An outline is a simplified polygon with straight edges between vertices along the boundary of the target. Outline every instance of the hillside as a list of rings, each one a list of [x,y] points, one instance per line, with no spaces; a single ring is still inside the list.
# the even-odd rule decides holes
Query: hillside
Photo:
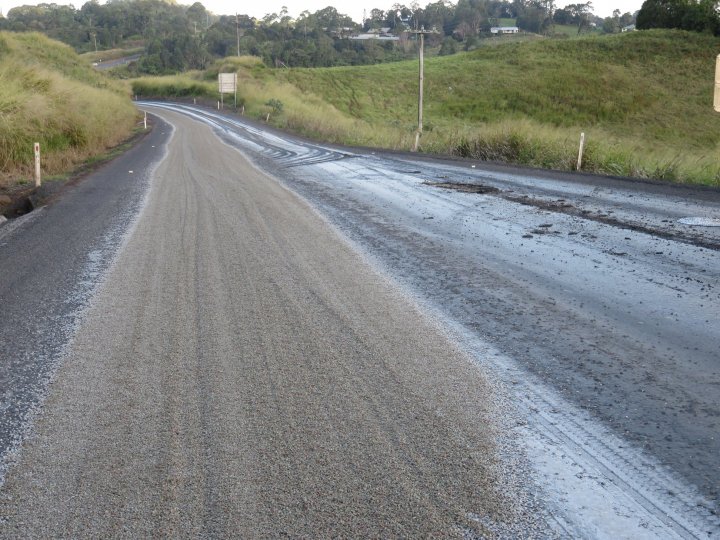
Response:
[[[717,162],[720,120],[712,108],[715,57],[720,50],[720,39],[708,35],[678,31],[646,31],[615,35],[505,43],[451,56],[426,59],[425,79],[425,132],[422,139],[422,150],[566,170],[574,168],[580,131],[586,133],[588,144],[583,169],[596,172],[720,185],[720,169]],[[244,59],[226,59],[206,71],[169,79],[142,79],[134,83],[134,91],[142,95],[204,95],[217,100],[214,81],[219,71],[239,71],[240,97],[250,114],[262,119],[270,111],[272,123],[318,138],[338,142],[409,149],[417,122],[417,61],[370,66],[272,70]]]
[[[87,62],[80,59],[71,48],[37,33],[16,33],[0,32],[0,160],[0,188],[30,181],[34,142],[40,142],[43,155],[43,169],[45,174],[53,174],[65,171],[74,165],[102,152],[126,138],[134,125],[135,109],[124,87],[93,70]]]
[[[481,151],[489,129],[502,126],[502,130],[532,137],[535,126],[555,138],[570,137],[575,140],[581,131],[587,132],[590,139],[623,150],[633,150],[656,158],[660,169],[683,165],[687,168],[714,166],[717,146],[720,139],[720,119],[712,110],[713,80],[715,57],[720,50],[720,40],[712,36],[676,31],[649,31],[569,40],[547,40],[479,49],[470,53],[429,60],[426,65],[426,118],[430,128],[448,133],[454,131],[462,132],[467,152]],[[372,122],[404,124],[410,128],[416,109],[416,63],[362,67],[281,72],[282,77],[304,91],[319,95],[347,114]],[[435,143],[433,136],[425,137],[431,149]]]

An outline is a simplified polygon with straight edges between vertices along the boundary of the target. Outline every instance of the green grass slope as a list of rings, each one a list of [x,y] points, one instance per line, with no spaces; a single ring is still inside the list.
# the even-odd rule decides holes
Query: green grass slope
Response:
[[[580,132],[586,132],[587,143],[583,169],[594,172],[720,185],[720,116],[712,110],[715,57],[720,51],[720,38],[678,31],[646,31],[616,35],[501,43],[467,53],[426,59],[425,77],[425,129],[421,142],[422,150],[564,170],[575,168]],[[141,79],[132,84],[139,95],[200,96],[217,99],[214,81],[219,71],[239,73],[239,95],[247,113],[263,119],[270,113],[271,123],[328,141],[394,148],[410,148],[417,119],[417,61],[358,67],[270,70],[244,59],[226,59],[207,71],[170,78]],[[279,101],[283,106],[281,110],[270,105]]]
[[[29,180],[32,174],[33,142],[40,142],[43,156],[43,172],[51,174],[63,172],[74,165],[102,152],[126,138],[134,125],[136,112],[126,88],[92,69],[88,62],[81,60],[71,48],[37,33],[0,33],[0,187],[7,187]]]
[[[423,138],[426,150],[447,151],[489,159],[503,159],[532,165],[571,168],[580,131],[586,132],[589,142],[588,169],[611,173],[686,179],[718,185],[718,143],[720,139],[720,117],[712,109],[715,57],[720,51],[720,39],[707,35],[675,31],[652,31],[566,40],[546,40],[483,48],[464,54],[427,60],[425,75],[425,116],[430,132]],[[417,65],[413,62],[366,67],[283,71],[280,76],[303,91],[319,96],[347,114],[374,124],[398,125],[411,130],[417,104]]]

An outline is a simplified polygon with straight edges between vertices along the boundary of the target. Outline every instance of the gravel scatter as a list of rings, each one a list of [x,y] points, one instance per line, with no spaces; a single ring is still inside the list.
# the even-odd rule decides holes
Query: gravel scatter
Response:
[[[0,537],[238,537],[242,538],[313,537],[487,537],[547,534],[522,499],[522,481],[503,469],[498,455],[495,390],[472,361],[412,302],[381,277],[302,200],[253,167],[239,153],[220,143],[209,129],[173,113],[162,113],[177,129],[155,177],[150,197],[136,228],[95,299],[49,391],[44,410],[0,493]]]

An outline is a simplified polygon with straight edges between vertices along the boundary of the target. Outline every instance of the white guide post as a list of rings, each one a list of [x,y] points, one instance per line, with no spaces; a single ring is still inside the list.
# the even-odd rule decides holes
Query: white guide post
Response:
[[[581,170],[582,165],[582,161],[584,149],[585,139],[585,133],[583,132],[580,137],[580,143],[576,170]]]
[[[40,144],[36,142],[34,145],[35,172],[35,186],[38,187],[41,185],[41,169],[40,148]]]

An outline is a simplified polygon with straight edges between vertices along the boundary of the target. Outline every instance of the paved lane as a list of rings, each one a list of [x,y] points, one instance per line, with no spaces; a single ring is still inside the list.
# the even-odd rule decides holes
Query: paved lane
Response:
[[[38,405],[80,317],[95,289],[97,282],[109,265],[143,201],[149,184],[149,172],[158,159],[170,126],[160,123],[142,142],[71,189],[50,205],[0,226],[0,482],[2,481],[4,457],[19,443],[28,420]]]
[[[126,536],[233,536],[245,538],[288,536],[454,536],[502,531],[531,533],[537,525],[518,479],[523,469],[510,470],[500,462],[502,395],[429,318],[354,252],[305,202],[250,165],[240,154],[219,142],[211,130],[178,114],[161,113],[177,127],[164,160],[156,172],[149,199],[133,233],[90,306],[51,388],[42,414],[1,492],[2,535],[89,537]]]
[[[462,345],[471,351],[482,369],[506,383],[526,424],[527,440],[546,501],[560,528],[572,536],[645,537],[675,533],[682,537],[720,535],[720,443],[718,419],[720,411],[720,299],[719,228],[692,227],[680,221],[685,216],[720,216],[720,190],[522,169],[461,161],[441,161],[411,154],[359,151],[308,142],[228,115],[186,106],[155,104],[176,109],[213,126],[224,139],[248,152],[257,163],[307,199],[372,259],[455,330]]]

